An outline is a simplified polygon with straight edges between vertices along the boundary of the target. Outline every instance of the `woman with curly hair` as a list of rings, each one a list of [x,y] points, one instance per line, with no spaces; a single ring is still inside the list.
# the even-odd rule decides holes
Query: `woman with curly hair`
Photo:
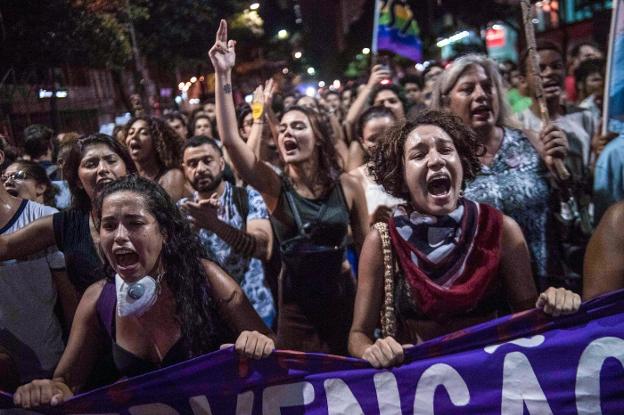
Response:
[[[236,349],[241,355],[257,359],[268,356],[275,347],[270,332],[252,308],[238,284],[214,263],[202,259],[202,249],[196,235],[163,188],[142,177],[129,176],[109,184],[98,197],[96,208],[101,247],[108,269],[108,277],[90,286],[81,300],[66,349],[51,379],[34,381],[18,388],[14,396],[15,404],[27,408],[60,403],[80,390],[96,360],[100,343],[107,340],[112,343],[114,364],[122,376],[135,376],[217,350],[223,344],[236,339]]]
[[[55,207],[55,198],[59,191],[57,187],[50,181],[43,167],[37,163],[27,160],[17,160],[7,167],[2,175],[2,179],[6,188],[8,193],[15,197],[19,197],[30,200],[49,206]]]
[[[160,184],[174,200],[178,200],[184,195],[185,183],[184,176],[180,168],[182,157],[181,149],[184,143],[181,137],[163,120],[153,117],[140,116],[132,118],[126,125],[123,143],[127,148],[137,168],[139,175]]]
[[[237,133],[236,115],[232,97],[231,74],[235,59],[234,40],[227,41],[227,23],[222,20],[216,36],[216,42],[209,54],[216,72],[217,121],[219,133],[237,171],[243,179],[261,193],[267,206],[280,249],[283,264],[278,286],[280,301],[278,319],[278,346],[295,350],[346,354],[348,330],[351,322],[354,290],[353,280],[344,257],[345,240],[349,226],[358,252],[368,229],[366,205],[362,191],[356,180],[341,171],[331,139],[331,127],[321,119],[317,112],[300,106],[293,106],[284,112],[280,121],[277,143],[279,153],[284,165],[283,173],[279,174],[258,158]]]
[[[387,223],[378,223],[368,235],[362,250],[353,325],[350,332],[349,351],[353,356],[363,358],[376,367],[386,367],[402,363],[404,345],[417,343],[495,318],[509,307],[514,311],[528,309],[534,305],[553,315],[574,312],[580,305],[580,296],[566,290],[550,288],[538,297],[532,277],[528,250],[522,232],[515,221],[489,205],[477,203],[461,196],[465,183],[475,177],[480,167],[479,155],[483,153],[483,146],[459,118],[441,112],[430,111],[418,114],[413,120],[394,126],[379,143],[372,164],[372,171],[376,181],[382,184],[389,194],[409,201],[396,209]],[[380,318],[383,337],[376,340],[374,334]]]

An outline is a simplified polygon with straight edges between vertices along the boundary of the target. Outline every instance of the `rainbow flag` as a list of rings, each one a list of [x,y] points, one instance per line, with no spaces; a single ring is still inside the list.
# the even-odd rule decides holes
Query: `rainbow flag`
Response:
[[[402,2],[391,0],[376,0],[375,23],[372,49],[375,54],[379,50],[384,50],[392,52],[417,62],[421,62],[423,58],[423,49],[420,37],[420,30],[410,6],[407,2]]]

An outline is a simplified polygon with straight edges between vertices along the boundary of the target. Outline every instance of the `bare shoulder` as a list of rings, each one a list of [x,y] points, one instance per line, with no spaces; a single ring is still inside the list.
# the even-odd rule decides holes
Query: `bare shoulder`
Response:
[[[94,310],[97,302],[107,281],[104,279],[100,279],[102,280],[97,281],[89,286],[85,291],[80,300],[81,307],[93,307]]]
[[[517,222],[512,218],[506,215],[503,215],[503,241],[512,241],[525,240],[521,229]]]
[[[383,258],[382,247],[383,247],[382,238],[377,228],[374,225],[370,230],[366,236],[362,249],[362,255],[371,255],[374,257]]]
[[[624,223],[624,202],[619,202],[609,207],[601,219],[599,226],[610,229],[623,229]],[[624,231],[622,231],[623,236],[624,235]]]
[[[349,173],[342,173],[339,179],[346,196],[352,198],[356,192],[361,192],[361,185],[357,177]]]
[[[160,178],[159,182],[161,185],[165,183],[176,183],[180,181],[184,181],[185,180],[183,172],[179,169],[178,168],[174,168],[169,170]]]

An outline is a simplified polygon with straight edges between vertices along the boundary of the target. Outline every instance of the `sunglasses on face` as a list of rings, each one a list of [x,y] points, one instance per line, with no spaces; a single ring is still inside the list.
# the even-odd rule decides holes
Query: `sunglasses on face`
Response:
[[[29,174],[22,170],[21,170],[8,174],[2,174],[0,177],[0,181],[1,179],[3,183],[9,180],[16,181],[22,181],[26,180],[30,178]]]

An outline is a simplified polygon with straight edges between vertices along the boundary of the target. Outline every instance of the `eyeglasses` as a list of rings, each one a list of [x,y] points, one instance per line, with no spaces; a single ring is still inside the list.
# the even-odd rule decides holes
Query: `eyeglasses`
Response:
[[[9,180],[16,181],[22,181],[26,180],[30,178],[30,175],[26,172],[22,170],[21,170],[8,174],[2,174],[0,177],[1,182],[5,182]]]

